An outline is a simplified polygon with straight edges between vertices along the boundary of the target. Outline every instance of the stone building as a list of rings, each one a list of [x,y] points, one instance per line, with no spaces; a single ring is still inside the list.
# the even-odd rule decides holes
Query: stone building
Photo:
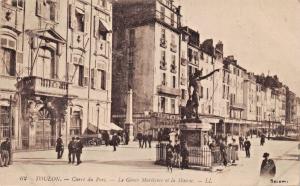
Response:
[[[180,8],[175,6],[171,0],[135,0],[133,1],[116,1],[113,5],[113,29],[114,33],[113,38],[113,69],[112,108],[113,118],[116,123],[124,123],[126,108],[126,96],[129,89],[133,89],[133,106],[134,136],[138,132],[150,132],[150,128],[156,136],[158,129],[164,129],[166,134],[179,123],[179,108],[181,100],[180,79],[180,52],[179,48],[181,39],[180,34]]]
[[[1,116],[6,114],[10,117],[1,117],[1,137],[7,136],[6,131],[10,130],[16,148],[48,148],[54,146],[56,138],[62,134],[65,141],[70,137],[84,134],[98,124],[102,126],[110,124],[111,84],[111,79],[112,11],[112,5],[106,0],[93,1],[89,0],[34,0],[30,1],[14,0],[3,0],[1,4],[1,26],[0,30],[1,46],[0,53],[1,59],[0,94]]]

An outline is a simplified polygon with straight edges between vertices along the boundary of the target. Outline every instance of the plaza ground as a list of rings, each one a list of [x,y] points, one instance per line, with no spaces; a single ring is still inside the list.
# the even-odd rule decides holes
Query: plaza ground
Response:
[[[298,147],[298,142],[276,141],[270,141],[266,140],[265,146],[259,146],[259,139],[254,138],[250,140],[252,144],[251,153],[251,158],[245,158],[244,150],[239,152],[240,159],[237,166],[226,167],[222,172],[213,172],[194,170],[182,170],[174,168],[172,173],[168,172],[165,166],[154,165],[156,150],[155,148],[139,149],[138,144],[134,142],[128,146],[120,145],[116,152],[112,152],[112,147],[104,147],[106,146],[84,148],[82,156],[83,163],[78,166],[67,163],[67,151],[64,152],[63,159],[57,161],[55,150],[47,151],[21,152],[14,154],[14,161],[13,165],[7,168],[0,168],[0,186],[5,185],[85,185],[165,185],[239,185],[244,186],[251,185],[300,185],[300,162],[298,159],[299,152]],[[269,151],[271,159],[274,159],[277,167],[277,173],[274,180],[279,182],[271,184],[270,180],[260,180],[259,175],[260,166],[262,159],[262,154]]]

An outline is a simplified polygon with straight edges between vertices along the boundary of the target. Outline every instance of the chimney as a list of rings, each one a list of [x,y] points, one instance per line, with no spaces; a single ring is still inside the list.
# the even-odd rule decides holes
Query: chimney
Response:
[[[216,50],[219,50],[217,51],[223,54],[223,45],[222,41],[219,41],[216,45]]]

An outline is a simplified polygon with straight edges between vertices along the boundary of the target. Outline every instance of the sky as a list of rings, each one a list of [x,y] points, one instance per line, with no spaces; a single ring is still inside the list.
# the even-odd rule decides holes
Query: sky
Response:
[[[300,0],[176,0],[175,3],[182,5],[183,24],[192,28],[200,32],[200,41],[202,42],[206,39],[212,38],[215,45],[220,39],[224,45],[224,56],[234,55],[237,60],[239,65],[256,74],[263,74],[277,75],[280,81],[289,86],[290,89],[300,96]]]

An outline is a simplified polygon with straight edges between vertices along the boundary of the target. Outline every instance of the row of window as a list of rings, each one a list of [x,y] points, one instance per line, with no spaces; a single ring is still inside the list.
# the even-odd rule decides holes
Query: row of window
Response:
[[[162,50],[161,53],[160,67],[162,70],[166,70],[167,68],[166,52],[165,50]],[[170,68],[171,66],[170,70],[172,73],[176,73],[177,72],[176,69],[177,69],[176,62],[176,57],[175,55],[171,55],[171,63]]]
[[[88,86],[89,78],[89,68],[79,64],[68,64],[69,74],[69,81],[75,83],[75,85],[82,86]],[[93,89],[97,89],[106,90],[106,77],[107,75],[105,70],[97,69],[91,69],[91,86]]]
[[[174,27],[177,27],[177,21],[175,20],[175,16],[174,12],[172,12],[170,13],[170,17],[168,16],[166,16],[166,8],[163,6],[160,7],[159,18],[160,20],[169,24]]]
[[[168,81],[167,80],[166,73],[162,73],[161,81],[161,85],[168,86]],[[176,80],[176,76],[172,76],[172,83],[171,81],[172,85],[172,88],[176,88],[176,83],[177,85]]]
[[[165,97],[161,96],[163,97],[160,97],[158,105],[159,109],[159,112],[161,112],[165,113],[170,112],[171,114],[175,114],[176,110],[175,103],[175,99]],[[171,109],[169,112],[168,107],[168,101],[170,99],[171,105]]]
[[[160,46],[164,48],[167,48],[166,31],[166,29],[164,28],[162,28],[161,31]],[[171,34],[171,37],[170,50],[175,53],[177,52],[177,47],[175,39],[175,35],[173,34]]]

